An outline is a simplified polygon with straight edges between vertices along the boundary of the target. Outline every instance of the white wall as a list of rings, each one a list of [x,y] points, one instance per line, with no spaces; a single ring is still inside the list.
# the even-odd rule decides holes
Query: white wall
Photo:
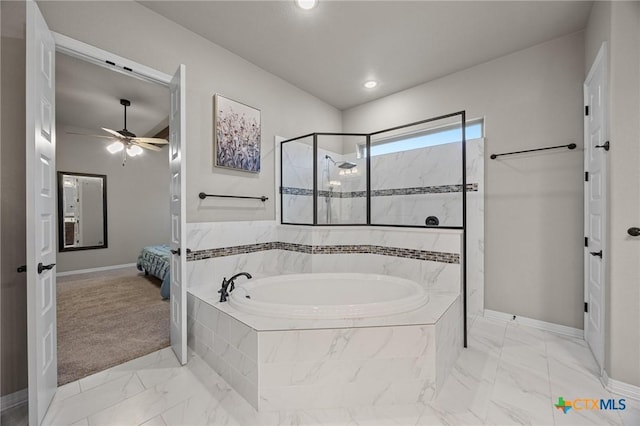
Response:
[[[640,323],[640,239],[629,236],[626,231],[629,227],[640,226],[640,167],[640,67],[640,2],[595,2],[586,32],[586,71],[587,73],[603,41],[608,42],[609,54],[609,108],[611,149],[608,153],[608,213],[609,217],[607,262],[605,368],[610,378],[640,387],[640,337],[638,330]]]
[[[486,186],[485,225],[486,238],[485,247],[486,308],[582,329],[583,272],[582,262],[583,221],[582,216],[582,83],[584,79],[584,39],[582,33],[576,33],[500,58],[358,107],[343,111],[343,132],[369,132],[460,110],[466,110],[468,118],[484,117],[486,133],[485,148],[485,182]],[[580,149],[572,151],[564,150],[491,160],[489,154],[562,144],[576,143]]]
[[[186,64],[187,106],[187,220],[191,222],[274,219],[274,135],[292,137],[316,131],[341,131],[341,116],[340,111],[218,46],[153,12],[136,2],[46,2],[38,2],[44,16],[52,30],[82,41],[170,74],[174,73],[180,63]],[[213,96],[218,93],[261,110],[262,132],[261,174],[251,174],[213,167]],[[197,194],[201,192],[240,195],[265,195],[270,198],[266,203],[244,200],[198,199]]]
[[[58,252],[57,257],[57,271],[61,272],[131,263],[135,262],[142,247],[149,245],[168,244],[170,235],[169,196],[169,184],[170,178],[168,152],[166,147],[162,152],[145,151],[142,155],[128,159],[123,168],[121,154],[113,155],[107,152],[104,140],[90,140],[74,135],[67,135],[67,131],[90,134],[96,133],[91,129],[70,128],[58,124],[56,155],[58,171],[107,175],[107,202],[108,248],[65,252]]]

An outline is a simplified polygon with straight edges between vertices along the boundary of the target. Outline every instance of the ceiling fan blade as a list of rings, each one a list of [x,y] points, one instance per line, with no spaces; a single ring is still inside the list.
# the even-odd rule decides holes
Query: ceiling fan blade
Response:
[[[127,140],[129,139],[118,132],[107,128],[101,128],[105,131],[120,139]]]
[[[148,149],[154,151],[162,151],[162,149],[154,145],[149,144],[144,142],[141,142],[133,140],[132,143],[143,148]]]
[[[133,141],[146,143],[159,144],[168,144],[168,142],[166,139],[158,138],[138,137],[134,137],[136,138],[132,138]]]
[[[80,133],[67,131],[66,134],[79,135],[90,137],[100,138],[113,139],[115,138],[113,136],[97,135]]]

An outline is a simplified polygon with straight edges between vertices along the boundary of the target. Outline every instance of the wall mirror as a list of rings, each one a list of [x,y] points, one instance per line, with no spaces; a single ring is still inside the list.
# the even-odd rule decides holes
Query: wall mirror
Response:
[[[107,214],[106,175],[66,172],[58,172],[58,236],[60,252],[80,250],[107,248]]]

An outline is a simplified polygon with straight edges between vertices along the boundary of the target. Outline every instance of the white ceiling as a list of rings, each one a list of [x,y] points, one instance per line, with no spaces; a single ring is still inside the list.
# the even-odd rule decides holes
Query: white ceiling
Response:
[[[309,12],[295,7],[293,0],[264,1],[139,1],[146,7],[174,21],[340,109],[346,109],[549,40],[581,30],[586,26],[592,2],[576,1],[336,1],[320,0],[319,5]],[[371,90],[364,89],[362,84],[369,79],[379,80],[379,86]]]
[[[127,108],[127,126],[130,131],[141,137],[152,136],[168,125],[169,101],[168,88],[141,80],[62,54],[56,54],[56,116],[57,124],[95,131],[99,135],[108,135],[100,127],[105,127],[115,130],[121,130],[124,126],[124,108],[120,103],[120,99],[127,99],[131,101],[131,106]]]

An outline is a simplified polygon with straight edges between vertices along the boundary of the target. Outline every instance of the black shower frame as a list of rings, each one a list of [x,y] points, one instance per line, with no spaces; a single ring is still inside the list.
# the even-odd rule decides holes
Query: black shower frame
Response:
[[[322,227],[327,226],[361,226],[384,227],[446,229],[462,230],[463,234],[462,241],[462,283],[463,305],[463,346],[467,348],[467,219],[466,215],[467,209],[467,183],[466,160],[466,111],[462,110],[454,113],[433,117],[423,120],[370,133],[315,132],[282,141],[280,145],[280,189],[280,224],[285,225],[312,226]],[[371,137],[383,133],[454,117],[460,116],[462,135],[462,143],[461,147],[462,155],[461,167],[462,171],[462,226],[423,226],[392,224],[371,224],[371,158],[370,154],[371,142]],[[347,136],[366,137],[366,223],[342,224],[319,224],[317,219],[318,177],[318,164],[317,160],[318,148],[318,136]],[[283,147],[285,143],[301,140],[309,137],[313,137],[313,223],[295,223],[283,221],[284,204],[282,191],[283,185]]]

